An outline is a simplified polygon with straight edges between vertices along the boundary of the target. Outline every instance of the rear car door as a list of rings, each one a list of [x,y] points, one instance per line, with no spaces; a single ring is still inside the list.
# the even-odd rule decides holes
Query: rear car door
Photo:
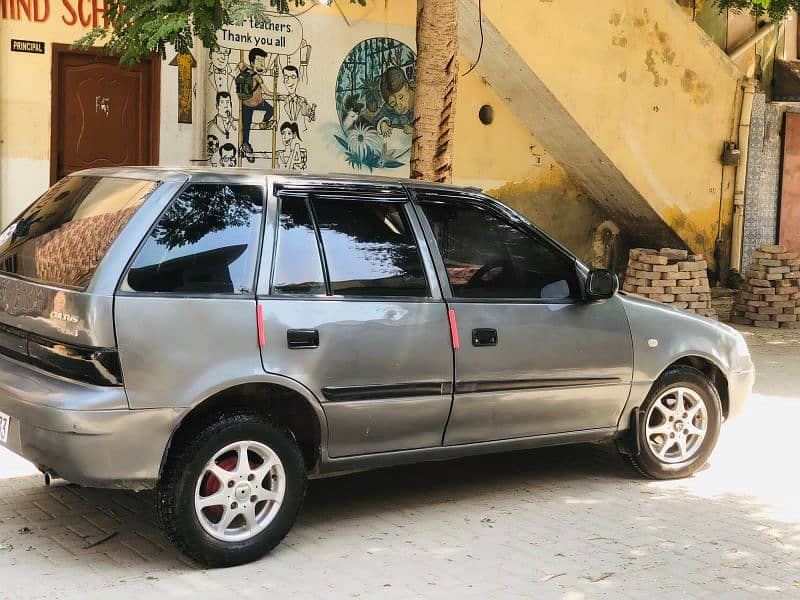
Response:
[[[323,184],[289,179],[276,182],[270,210],[276,214],[275,227],[267,230],[258,299],[264,325],[262,354],[264,370],[289,377],[306,386],[320,400],[328,422],[328,452],[331,457],[440,446],[450,409],[453,357],[446,310],[427,249],[420,245],[421,229],[402,186]]]
[[[129,402],[132,408],[181,407],[262,372],[255,323],[255,277],[265,210],[265,181],[263,177],[241,176],[214,181],[190,181],[171,201],[144,238],[117,290],[114,307],[116,334]]]
[[[618,298],[589,303],[583,301],[575,259],[501,205],[482,199],[422,189],[417,194],[425,228],[439,252],[436,258],[458,333],[459,347],[455,352],[455,391],[453,407],[444,441],[448,445],[593,429],[614,427],[629,391],[632,374],[632,342],[626,315]]]

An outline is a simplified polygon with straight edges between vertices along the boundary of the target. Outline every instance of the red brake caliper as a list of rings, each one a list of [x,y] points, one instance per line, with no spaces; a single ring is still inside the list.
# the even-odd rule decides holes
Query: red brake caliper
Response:
[[[217,492],[224,484],[213,474],[209,472],[202,486],[201,491],[204,498]],[[217,462],[217,465],[224,470],[229,471],[233,471],[237,465],[237,457],[234,455]],[[218,506],[211,506],[206,509],[206,512],[216,523],[222,518],[224,507],[220,505]]]
[[[218,491],[224,484],[213,474],[209,472],[201,488],[201,492],[204,497],[210,496]],[[217,465],[224,470],[232,472],[237,467],[238,459],[236,455],[234,455],[217,462]],[[224,510],[222,505],[207,507],[205,510],[210,517],[217,523],[222,517]],[[249,459],[248,461],[251,469],[255,469],[258,465]]]

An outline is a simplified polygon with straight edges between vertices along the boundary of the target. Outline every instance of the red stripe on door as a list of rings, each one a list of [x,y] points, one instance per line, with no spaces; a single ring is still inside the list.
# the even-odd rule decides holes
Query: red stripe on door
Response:
[[[257,327],[258,341],[259,347],[263,348],[266,343],[265,335],[264,322],[263,306],[257,303]]]
[[[448,309],[448,315],[451,335],[452,345],[455,350],[459,349],[459,338],[458,334],[456,318],[456,314],[454,309]]]

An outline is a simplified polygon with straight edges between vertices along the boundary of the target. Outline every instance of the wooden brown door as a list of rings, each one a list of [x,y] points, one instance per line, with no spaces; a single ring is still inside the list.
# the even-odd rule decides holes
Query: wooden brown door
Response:
[[[53,53],[53,87],[51,179],[54,181],[72,172],[86,168],[115,166],[152,165],[158,163],[158,118],[159,62],[157,58],[148,59],[131,68],[119,65],[116,59],[93,52],[88,53],[71,51],[66,47],[56,46]]]
[[[784,146],[783,153],[783,170],[781,184],[781,194],[779,216],[779,243],[791,251],[800,252],[800,114],[787,112],[786,117]]]

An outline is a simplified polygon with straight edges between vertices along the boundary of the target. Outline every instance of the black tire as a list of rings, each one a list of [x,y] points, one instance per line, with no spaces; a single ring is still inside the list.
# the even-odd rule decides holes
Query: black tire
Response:
[[[278,545],[293,525],[302,504],[306,488],[306,474],[304,461],[293,436],[285,428],[266,422],[263,417],[246,413],[223,416],[218,420],[197,428],[177,441],[178,447],[172,448],[157,488],[156,499],[158,516],[162,529],[173,544],[187,557],[207,567],[228,567],[257,560]],[[206,464],[219,450],[232,443],[249,439],[264,444],[276,453],[281,460],[286,478],[286,487],[283,501],[273,519],[266,528],[251,538],[240,542],[222,541],[211,536],[202,526],[195,511],[194,498],[197,482]]]
[[[705,464],[716,446],[722,422],[722,413],[720,397],[715,387],[703,373],[696,369],[685,366],[669,368],[654,384],[646,400],[640,408],[640,419],[638,425],[639,444],[640,450],[639,454],[631,453],[626,455],[636,469],[647,477],[655,479],[674,479],[687,477],[693,474]],[[706,434],[697,450],[687,459],[681,462],[666,462],[657,457],[646,438],[646,421],[651,408],[663,393],[674,387],[684,387],[696,392],[705,405],[708,419]]]

